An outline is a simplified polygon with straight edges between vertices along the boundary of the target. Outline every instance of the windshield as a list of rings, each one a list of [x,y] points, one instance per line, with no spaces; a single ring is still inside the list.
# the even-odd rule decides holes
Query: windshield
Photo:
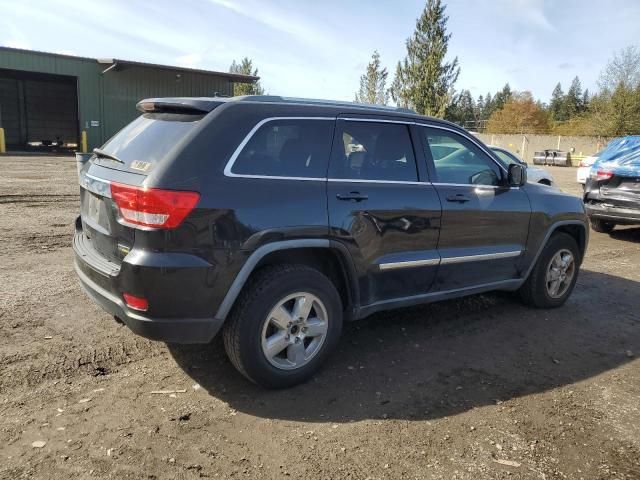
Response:
[[[94,158],[94,162],[117,169],[129,169],[139,172],[149,173],[169,152],[183,141],[197,126],[203,115],[165,114],[144,114],[124,128],[107,142],[101,149],[107,154],[112,155],[123,162],[121,163],[102,157]]]
[[[507,165],[514,164],[520,164],[521,162],[514,155],[507,152],[501,149],[492,148],[492,150],[498,157],[501,160]]]

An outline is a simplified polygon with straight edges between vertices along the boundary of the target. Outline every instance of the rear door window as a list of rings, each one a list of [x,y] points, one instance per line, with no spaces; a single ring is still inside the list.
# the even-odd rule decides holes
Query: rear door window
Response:
[[[310,119],[280,119],[268,121],[258,128],[237,156],[230,170],[232,174],[296,178],[313,178],[322,179],[326,178],[327,168],[334,126],[334,121],[323,119],[316,120]]]
[[[118,158],[122,163],[107,158],[97,157],[94,161],[110,168],[121,169],[149,173],[174,148],[181,145],[188,135],[197,128],[203,115],[155,113],[156,114],[143,114],[120,131],[105,144],[101,150]]]
[[[330,178],[337,179],[388,181],[417,181],[418,177],[411,139],[407,125],[402,124],[367,121],[339,121],[337,128],[330,170]]]

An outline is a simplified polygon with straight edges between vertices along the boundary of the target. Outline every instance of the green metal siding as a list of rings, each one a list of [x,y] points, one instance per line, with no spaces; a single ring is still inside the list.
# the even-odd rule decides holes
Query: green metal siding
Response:
[[[85,122],[91,119],[98,119],[102,118],[100,92],[100,65],[87,59],[78,59],[33,52],[24,52],[0,49],[0,68],[33,72],[73,76],[78,78],[79,127],[84,127]],[[102,133],[97,129],[91,129],[87,132],[90,148],[102,144]]]
[[[168,70],[159,70],[146,67],[132,66],[125,66],[122,70],[114,69],[102,75],[103,97],[105,102],[104,113],[104,141],[112,136],[125,125],[140,114],[136,109],[136,104],[140,99],[155,97],[180,96],[212,96],[217,92],[223,95],[232,95],[232,83],[227,79],[210,75],[180,72]]]
[[[102,74],[109,65],[100,64],[94,59],[70,57],[38,52],[12,50],[0,48],[0,69],[4,69],[72,76],[77,78],[77,87],[79,110],[79,128],[87,132],[89,149],[102,144],[139,114],[135,108],[136,103],[143,98],[174,96],[212,96],[217,92],[222,95],[233,95],[233,81],[220,75],[125,64]],[[99,122],[99,126],[91,126],[91,120]]]
[[[20,136],[21,132],[20,125],[21,118],[20,111],[20,99],[19,82],[14,79],[4,79],[0,78],[0,93],[1,119],[5,132],[5,140],[8,145],[20,143],[21,139]]]

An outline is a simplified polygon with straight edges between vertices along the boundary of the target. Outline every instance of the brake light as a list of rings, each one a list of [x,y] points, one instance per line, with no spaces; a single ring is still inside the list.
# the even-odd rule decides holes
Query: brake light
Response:
[[[591,178],[597,181],[600,181],[607,180],[613,177],[614,173],[609,170],[603,169],[604,168],[600,168],[596,169],[592,169],[590,174]]]
[[[189,191],[178,191],[139,187],[112,183],[111,188],[112,198],[118,207],[122,220],[129,224],[157,228],[169,229],[176,228],[193,209],[196,205],[200,197],[200,193]]]
[[[146,311],[148,308],[148,300],[144,298],[135,296],[127,293],[123,293],[123,297],[126,304],[129,308],[141,311]]]

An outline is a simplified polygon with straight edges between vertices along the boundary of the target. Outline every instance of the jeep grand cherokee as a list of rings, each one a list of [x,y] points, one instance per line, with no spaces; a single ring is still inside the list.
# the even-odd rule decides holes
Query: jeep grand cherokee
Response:
[[[545,186],[527,183],[525,166],[503,163],[484,144],[454,124],[394,108],[266,96],[262,97],[146,99],[138,104],[141,115],[106,143],[80,171],[81,213],[77,220],[74,241],[76,271],[84,288],[95,301],[139,335],[168,342],[207,343],[222,329],[226,351],[235,367],[250,380],[271,388],[289,386],[311,377],[338,343],[343,321],[363,318],[374,312],[494,290],[518,291],[526,304],[544,308],[561,306],[573,290],[589,236],[582,200]]]

